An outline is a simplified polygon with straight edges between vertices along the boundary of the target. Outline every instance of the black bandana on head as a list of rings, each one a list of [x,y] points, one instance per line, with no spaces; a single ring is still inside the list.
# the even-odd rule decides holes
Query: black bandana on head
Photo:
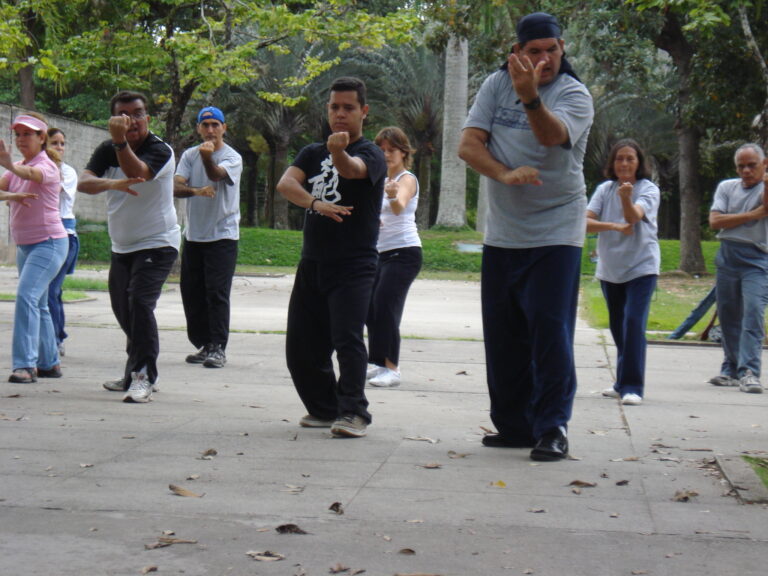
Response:
[[[521,46],[532,40],[547,38],[561,39],[561,28],[556,17],[547,13],[541,12],[536,12],[523,17],[518,23],[516,29],[518,42]],[[578,81],[581,82],[563,53],[559,74],[568,74]],[[501,66],[501,69],[507,69],[507,62]]]

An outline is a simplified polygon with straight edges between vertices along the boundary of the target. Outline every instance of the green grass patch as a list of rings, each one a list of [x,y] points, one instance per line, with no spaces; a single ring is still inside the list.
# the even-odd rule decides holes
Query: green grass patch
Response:
[[[676,275],[667,276],[661,275],[652,299],[647,330],[651,332],[669,332],[678,327],[696,305],[710,290],[713,282],[712,278],[696,279],[687,277],[683,278]],[[598,279],[593,278],[582,278],[581,295],[582,317],[594,328],[608,329],[609,321],[607,309]],[[692,332],[702,332],[710,320],[714,310],[714,308],[691,329]]]
[[[88,296],[85,292],[77,291],[72,291],[64,290],[62,298],[64,302],[69,302],[81,300],[88,298]],[[0,301],[13,302],[16,300],[16,294],[0,293]]]
[[[751,465],[757,475],[766,487],[768,489],[768,458],[764,458],[751,456],[741,456],[747,463]]]
[[[108,285],[107,281],[101,280],[94,278],[69,276],[66,276],[63,285],[64,292],[71,291],[77,291],[81,292],[86,291],[108,291]]]

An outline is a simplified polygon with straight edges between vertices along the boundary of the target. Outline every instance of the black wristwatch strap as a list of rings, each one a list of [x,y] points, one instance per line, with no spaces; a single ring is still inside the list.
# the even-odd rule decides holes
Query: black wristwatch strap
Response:
[[[117,143],[112,142],[112,146],[117,152],[126,148],[128,144],[127,141],[123,141],[125,142]]]
[[[539,96],[538,96],[531,101],[526,103],[524,102],[523,104],[524,108],[528,109],[529,110],[535,110],[539,108],[540,108],[542,102]]]

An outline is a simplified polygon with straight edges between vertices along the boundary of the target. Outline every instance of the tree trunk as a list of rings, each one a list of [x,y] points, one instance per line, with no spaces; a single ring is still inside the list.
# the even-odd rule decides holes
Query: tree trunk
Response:
[[[31,110],[36,110],[35,101],[35,87],[33,74],[34,68],[31,66],[26,66],[18,70],[18,76],[20,87],[20,103],[21,107]]]
[[[758,65],[762,78],[766,88],[767,97],[763,104],[763,108],[754,120],[752,126],[757,138],[758,142],[764,150],[768,144],[768,65],[761,52],[759,45],[754,37],[746,10],[746,8],[743,4],[739,4],[738,9],[741,24],[747,44],[751,51],[753,57]]]
[[[419,153],[418,162],[418,172],[417,176],[419,183],[419,201],[416,214],[417,227],[421,230],[428,230],[430,225],[431,183],[431,168],[432,154],[430,149],[425,148]]]
[[[440,197],[436,225],[459,227],[466,225],[466,165],[458,156],[458,150],[460,135],[467,113],[468,75],[468,42],[452,35],[446,48],[445,59],[445,79],[442,142]]]
[[[676,130],[680,153],[679,166],[679,175],[681,206],[680,235],[680,269],[690,274],[698,274],[707,272],[701,246],[701,193],[698,178],[700,132],[690,124],[686,115],[690,99],[692,62],[695,50],[687,40],[679,20],[676,15],[669,11],[665,14],[665,23],[659,35],[655,40],[655,44],[670,55],[676,67],[678,79],[678,98]]]
[[[273,226],[276,229],[290,229],[289,214],[289,203],[276,189],[277,182],[285,170],[287,162],[288,152],[288,146],[287,142],[281,142],[276,145],[271,166],[271,173],[268,179],[268,195],[272,198],[273,204],[272,203]]]
[[[248,166],[248,173],[246,181],[246,194],[245,198],[246,210],[244,221],[247,226],[259,226],[257,185],[258,179],[258,165],[259,155],[247,149],[243,154],[244,165]]]

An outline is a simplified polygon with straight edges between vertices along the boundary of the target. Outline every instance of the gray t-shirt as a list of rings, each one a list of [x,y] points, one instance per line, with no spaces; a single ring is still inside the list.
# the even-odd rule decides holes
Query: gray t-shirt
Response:
[[[729,179],[721,182],[716,189],[711,211],[727,214],[737,214],[750,211],[758,207],[762,202],[764,183],[762,182],[750,188],[744,188],[741,179]],[[716,236],[721,240],[726,240],[744,243],[751,243],[764,252],[768,252],[768,218],[758,219],[729,229],[721,229]]]
[[[477,95],[464,127],[481,129],[489,134],[488,149],[495,159],[512,169],[526,165],[538,168],[543,185],[508,186],[488,178],[489,204],[484,244],[504,248],[527,248],[552,245],[582,246],[584,241],[586,197],[586,189],[583,173],[583,159],[593,115],[592,98],[585,86],[567,74],[561,74],[550,84],[539,87],[539,96],[548,109],[566,125],[570,140],[566,145],[549,147],[541,145],[536,139],[529,125],[525,110],[513,88],[508,72],[501,69],[486,79]]]
[[[634,184],[632,195],[632,203],[640,206],[644,212],[644,217],[634,225],[632,235],[625,235],[618,231],[601,231],[598,236],[598,252],[599,258],[596,273],[597,279],[616,284],[621,284],[646,275],[658,275],[660,270],[660,251],[657,235],[658,231],[657,218],[660,196],[658,186],[646,179],[641,179]],[[618,181],[608,181],[599,185],[589,202],[587,210],[592,212],[603,222],[625,223],[621,201],[618,194]]]
[[[199,146],[189,148],[183,153],[175,173],[186,179],[188,185],[195,188],[210,185],[215,188],[216,194],[214,198],[195,196],[186,199],[186,211],[187,221],[184,232],[186,240],[196,242],[210,242],[224,239],[239,240],[240,202],[240,180],[243,168],[241,155],[225,143],[222,148],[213,152],[212,161],[227,172],[227,177],[217,182],[211,181],[207,175],[199,153]]]

